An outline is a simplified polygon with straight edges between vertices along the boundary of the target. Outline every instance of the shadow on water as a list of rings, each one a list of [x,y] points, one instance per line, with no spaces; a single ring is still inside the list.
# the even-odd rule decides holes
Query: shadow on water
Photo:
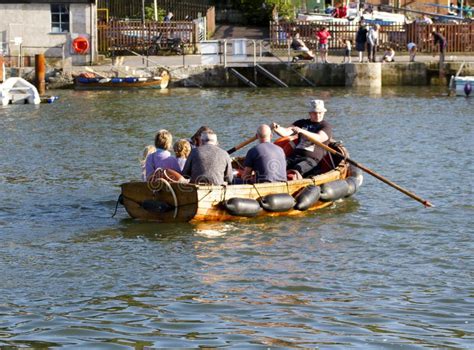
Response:
[[[118,238],[131,239],[144,239],[152,241],[178,240],[187,239],[193,236],[205,238],[215,238],[233,235],[251,235],[270,234],[280,236],[296,234],[308,227],[315,229],[320,225],[335,223],[346,215],[357,212],[360,206],[356,198],[352,197],[341,200],[324,209],[308,212],[304,212],[296,216],[264,217],[222,222],[173,223],[163,223],[142,221],[129,218],[116,219],[117,227],[110,227],[86,232],[79,235],[80,239],[101,241]],[[112,201],[108,201],[103,204],[108,208],[112,208]],[[289,230],[281,230],[281,226],[287,226]]]

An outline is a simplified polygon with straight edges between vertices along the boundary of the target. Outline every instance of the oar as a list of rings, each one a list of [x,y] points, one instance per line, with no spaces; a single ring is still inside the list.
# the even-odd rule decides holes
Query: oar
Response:
[[[240,145],[235,146],[227,151],[229,155],[240,149],[251,143],[257,139],[257,136],[253,136],[253,137],[239,144]]]
[[[359,168],[369,174],[401,192],[415,200],[421,203],[426,207],[433,207],[433,204],[428,201],[421,198],[409,191],[391,181],[377,173],[357,162],[349,158],[347,158],[342,154],[326,145],[315,140],[310,140],[315,144],[333,154],[344,158],[351,164]]]
[[[93,73],[102,78],[108,78],[105,76],[100,74],[90,67],[86,66],[85,69],[87,71]]]

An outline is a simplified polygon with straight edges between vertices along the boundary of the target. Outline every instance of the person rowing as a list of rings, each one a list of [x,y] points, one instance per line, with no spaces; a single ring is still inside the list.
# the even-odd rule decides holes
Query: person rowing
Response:
[[[276,123],[272,123],[271,126],[275,133],[281,136],[288,136],[298,134],[298,140],[295,148],[293,152],[287,159],[287,169],[297,170],[303,177],[314,175],[318,172],[318,165],[325,155],[328,152],[322,148],[315,145],[314,141],[328,145],[333,135],[333,128],[329,122],[323,120],[326,112],[323,100],[314,99],[310,101],[309,118],[297,120],[290,127],[283,127]]]

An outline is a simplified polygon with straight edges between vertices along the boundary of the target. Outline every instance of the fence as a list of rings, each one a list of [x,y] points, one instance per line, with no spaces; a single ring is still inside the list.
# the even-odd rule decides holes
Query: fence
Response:
[[[143,3],[142,0],[97,0],[97,8],[108,9],[108,13],[111,18],[120,19],[128,18],[133,19],[142,19],[143,10],[143,5],[153,7],[155,0],[145,0]],[[156,0],[157,6],[164,11],[170,11],[174,14],[173,20],[183,21],[189,16],[192,18],[197,18],[205,15],[210,6],[208,0],[195,0],[191,1],[169,0]]]
[[[379,38],[379,43],[381,47],[391,46],[398,51],[402,51],[406,50],[408,42],[413,42],[417,44],[418,51],[429,53],[437,51],[431,33],[434,28],[446,37],[447,43],[446,52],[470,52],[474,51],[474,23],[458,24],[441,24],[429,25],[417,23],[411,23],[409,24],[400,24],[382,25],[380,29]],[[343,49],[343,39],[350,39],[354,42],[355,36],[358,29],[358,24],[323,23],[321,22],[310,22],[302,21],[300,22],[290,22],[270,23],[270,39],[273,47],[277,47],[285,48],[288,44],[288,39],[292,33],[299,32],[301,38],[309,48],[315,49],[317,44],[315,34],[318,28],[325,26],[333,36],[329,41],[329,49]]]
[[[166,46],[166,39],[180,38],[184,44],[185,49],[194,49],[196,42],[196,37],[198,30],[195,22],[157,22],[151,21],[143,23],[140,21],[109,21],[108,23],[102,22],[98,24],[98,51],[101,53],[108,53],[118,51],[132,50],[139,53],[146,54],[148,49],[152,46],[154,38],[160,36],[162,45]]]

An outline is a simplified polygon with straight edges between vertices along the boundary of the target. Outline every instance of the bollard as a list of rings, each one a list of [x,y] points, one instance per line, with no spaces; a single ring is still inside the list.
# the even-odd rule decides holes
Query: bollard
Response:
[[[45,79],[46,67],[44,54],[38,54],[36,55],[35,56],[35,68],[36,82],[36,86],[40,95],[44,95],[45,93]]]
[[[3,83],[5,75],[5,70],[4,59],[2,55],[0,55],[0,83]]]

